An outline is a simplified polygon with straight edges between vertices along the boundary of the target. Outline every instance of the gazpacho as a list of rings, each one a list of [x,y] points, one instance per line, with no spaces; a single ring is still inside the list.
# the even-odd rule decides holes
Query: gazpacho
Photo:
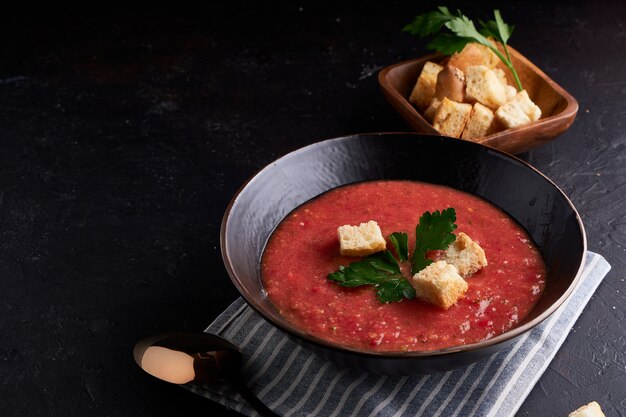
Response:
[[[503,211],[479,197],[444,186],[410,181],[372,181],[343,186],[329,191],[298,207],[281,222],[268,241],[261,261],[261,270],[265,288],[275,308],[289,321],[303,331],[328,341],[364,351],[426,351],[479,342],[496,336],[514,327],[529,313],[540,297],[545,285],[546,267],[537,248],[524,230]],[[439,214],[440,209],[442,215],[455,212],[456,236],[476,242],[484,252],[488,261],[472,274],[463,277],[467,283],[458,299],[442,306],[419,298],[395,300],[381,299],[370,286],[344,287],[328,277],[365,258],[340,255],[338,232],[340,226],[376,222],[388,242],[398,232],[407,232],[409,250],[414,251],[416,226],[425,212]],[[412,278],[410,262],[398,262],[401,273],[409,282]],[[430,251],[425,255],[429,260],[438,261],[446,255],[441,251]],[[444,263],[434,262],[433,267]]]

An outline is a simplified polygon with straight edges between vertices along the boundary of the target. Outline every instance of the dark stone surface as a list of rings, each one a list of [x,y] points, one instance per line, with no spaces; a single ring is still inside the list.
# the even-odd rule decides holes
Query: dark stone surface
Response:
[[[219,226],[228,201],[245,179],[281,154],[316,141],[350,133],[407,130],[405,123],[389,108],[378,88],[376,72],[384,66],[426,53],[425,43],[399,31],[413,16],[437,5],[396,2],[321,7],[318,3],[232,3],[226,6],[195,4],[172,9],[104,4],[29,6],[6,10],[0,19],[0,310],[0,416],[90,415],[94,416],[189,415],[197,409],[207,415],[233,415],[219,406],[185,391],[148,378],[133,363],[131,349],[140,336],[171,330],[200,331],[238,296],[223,267],[219,250]],[[521,155],[563,188],[580,211],[587,229],[589,249],[603,254],[613,266],[557,355],[519,411],[518,416],[561,416],[591,400],[599,401],[608,416],[626,416],[626,286],[626,135],[622,129],[626,119],[626,9],[620,1],[534,5],[519,1],[499,5],[506,20],[517,24],[511,43],[579,100],[581,110],[572,128],[549,145]],[[495,4],[462,6],[468,15],[486,17]]]

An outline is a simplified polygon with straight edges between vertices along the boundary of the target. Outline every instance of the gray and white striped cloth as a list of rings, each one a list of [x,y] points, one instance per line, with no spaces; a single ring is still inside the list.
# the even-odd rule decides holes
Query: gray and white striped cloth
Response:
[[[242,299],[238,299],[205,330],[222,335],[242,348],[245,360],[243,371],[248,384],[261,400],[280,416],[288,417],[303,416],[380,416],[447,416],[478,416],[501,417],[514,415],[552,359],[597,287],[611,267],[602,256],[588,251],[582,278],[572,297],[548,319],[522,337],[512,346],[480,362],[448,372],[414,377],[397,377],[372,375],[340,367],[322,359],[293,342],[285,335],[256,314]],[[235,392],[226,387],[188,386],[190,390],[246,415],[253,416],[257,415]]]

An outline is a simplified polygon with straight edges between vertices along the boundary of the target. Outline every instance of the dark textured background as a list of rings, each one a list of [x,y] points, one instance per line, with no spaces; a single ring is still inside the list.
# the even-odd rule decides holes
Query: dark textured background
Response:
[[[171,330],[200,331],[238,296],[222,265],[219,244],[220,219],[231,197],[246,178],[283,153],[323,139],[359,132],[408,130],[382,97],[375,77],[380,67],[425,54],[425,43],[399,31],[415,14],[435,8],[436,3],[394,2],[321,6],[316,2],[238,2],[217,6],[199,3],[166,7],[117,6],[113,4],[24,6],[3,10],[0,20],[0,416],[156,416],[189,415],[196,409],[207,415],[230,415],[223,408],[184,390],[146,377],[134,364],[130,351],[140,336]],[[511,43],[580,101],[580,111],[572,128],[549,145],[520,155],[560,185],[580,211],[587,229],[589,249],[603,254],[613,267],[558,354],[520,410],[518,416],[562,416],[592,399],[600,402],[608,416],[626,416],[626,133],[626,7],[620,2],[587,2],[536,5],[520,2],[500,4],[504,19],[517,24]],[[466,14],[488,18],[492,5],[462,5]]]

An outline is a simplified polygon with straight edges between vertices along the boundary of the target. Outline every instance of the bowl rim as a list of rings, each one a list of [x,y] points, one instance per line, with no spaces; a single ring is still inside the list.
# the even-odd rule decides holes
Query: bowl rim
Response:
[[[509,342],[534,328],[550,316],[570,297],[580,280],[585,264],[585,254],[587,250],[587,241],[585,229],[580,215],[569,198],[551,179],[528,163],[515,156],[490,146],[474,142],[464,141],[492,152],[521,164],[535,172],[558,191],[572,210],[579,228],[582,241],[582,251],[578,268],[574,278],[563,294],[544,311],[535,318],[492,338],[474,343],[455,346],[429,351],[365,351],[322,339],[301,330],[293,326],[277,322],[267,315],[263,311],[256,303],[250,291],[244,286],[235,272],[230,260],[226,243],[227,239],[226,230],[230,214],[240,195],[261,174],[279,161],[307,151],[311,148],[332,142],[339,142],[358,139],[370,136],[427,136],[444,140],[459,141],[459,139],[443,136],[412,132],[373,132],[354,134],[336,137],[312,143],[282,155],[260,169],[245,181],[233,196],[226,209],[222,219],[220,231],[220,247],[224,265],[231,280],[249,306],[273,326],[284,331],[287,335],[301,339],[318,347],[324,348],[364,357],[392,360],[400,360],[410,358],[423,358],[450,355],[462,352],[470,352],[492,347]]]
[[[566,102],[566,106],[562,111],[540,119],[528,125],[515,128],[511,128],[496,132],[481,138],[477,143],[481,143],[487,145],[511,134],[523,134],[523,132],[533,131],[560,121],[571,119],[568,126],[572,124],[579,109],[579,103],[570,93],[552,79],[521,53],[509,45],[508,49],[512,56],[523,63],[530,68],[563,98]],[[427,121],[424,117],[391,83],[388,78],[388,74],[394,69],[412,64],[418,62],[424,62],[435,59],[440,59],[447,56],[441,53],[433,53],[419,57],[394,63],[381,69],[378,74],[378,81],[380,86],[386,94],[390,95],[396,103],[401,106],[424,126],[428,127],[430,133],[440,136],[431,123]]]

